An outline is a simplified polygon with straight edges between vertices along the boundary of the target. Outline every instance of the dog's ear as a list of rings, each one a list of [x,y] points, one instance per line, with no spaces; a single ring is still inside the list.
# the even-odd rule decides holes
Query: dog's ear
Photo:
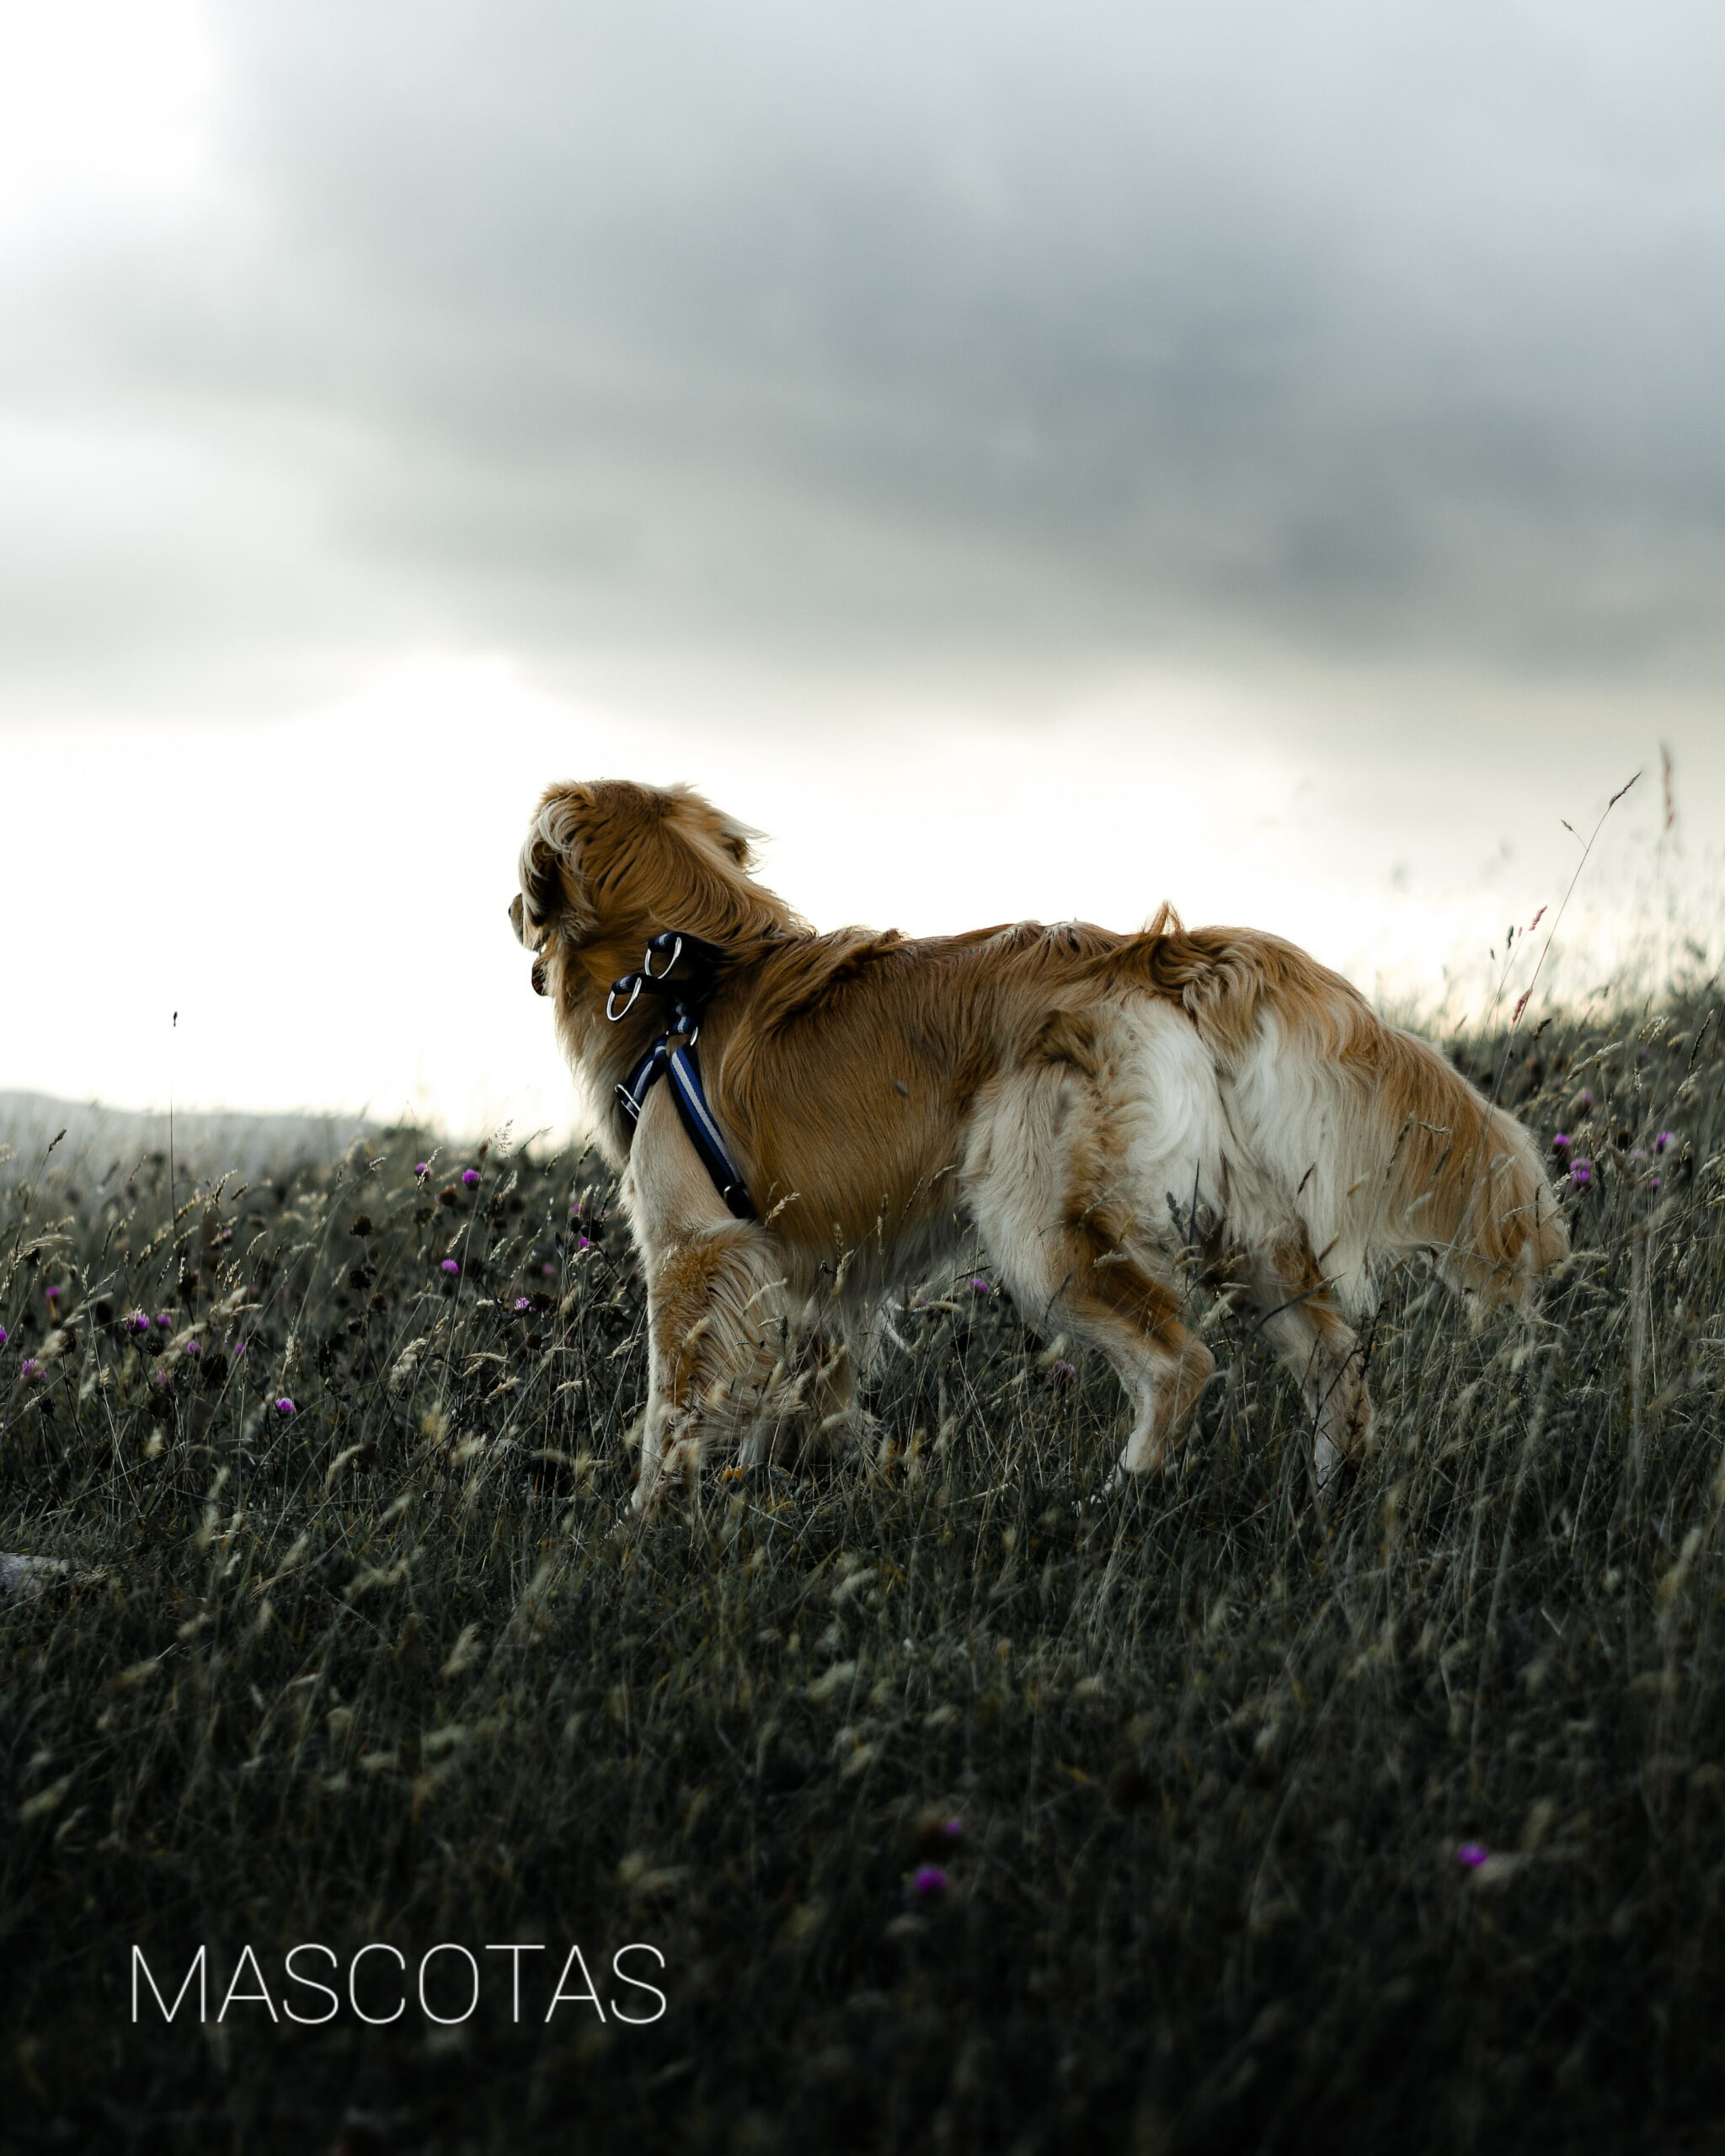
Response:
[[[542,798],[522,846],[518,862],[519,892],[509,908],[516,937],[528,948],[540,949],[553,926],[580,917],[579,863],[581,813],[590,804],[582,787],[566,786],[549,788]]]
[[[720,845],[740,868],[749,871],[756,863],[755,848],[761,838],[761,834],[729,817],[721,814],[717,835]]]
[[[756,866],[757,847],[764,835],[718,809],[691,787],[681,786],[670,788],[664,797],[671,814],[685,831],[707,842],[735,867],[745,872]]]

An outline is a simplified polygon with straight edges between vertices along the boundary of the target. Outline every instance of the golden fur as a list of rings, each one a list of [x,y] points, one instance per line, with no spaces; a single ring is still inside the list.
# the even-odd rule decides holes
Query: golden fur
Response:
[[[1135,1410],[1119,1471],[1156,1468],[1215,1365],[1183,1320],[1174,1251],[1197,1243],[1212,1284],[1257,1320],[1299,1380],[1314,1425],[1318,1481],[1369,1442],[1371,1410],[1349,1315],[1369,1309],[1383,1262],[1425,1250],[1454,1283],[1493,1299],[1519,1299],[1568,1244],[1533,1141],[1423,1042],[1383,1023],[1351,985],[1279,937],[1241,928],[1184,929],[1167,906],[1140,934],[1028,922],[923,940],[853,927],[820,936],[749,873],[753,835],[690,790],[606,782],[549,788],[528,830],[511,914],[609,1156],[618,1167],[649,1288],[651,1377],[636,1508],[649,1509],[670,1466],[692,1469],[706,1433],[727,1430],[758,1460],[809,1422],[830,1437],[866,1427],[856,1394],[889,1299],[980,1240],[1028,1322],[1103,1350]],[[665,928],[703,938],[725,953],[698,1049],[710,1105],[763,1217],[740,1222],[727,1214],[660,1086],[632,1135],[612,1095],[663,1023],[656,1004],[608,1023],[606,991]]]

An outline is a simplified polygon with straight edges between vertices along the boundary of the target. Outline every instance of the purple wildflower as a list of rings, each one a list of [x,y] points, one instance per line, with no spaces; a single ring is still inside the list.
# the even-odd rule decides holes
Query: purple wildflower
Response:
[[[1069,1385],[1075,1381],[1077,1374],[1076,1365],[1069,1361],[1062,1359],[1055,1362],[1051,1366],[1049,1374],[1051,1380],[1062,1385]]]
[[[441,1263],[441,1269],[446,1274],[453,1276],[458,1274],[461,1269],[459,1262],[451,1257],[446,1257]]]
[[[422,1162],[415,1165],[414,1173],[416,1178],[422,1181],[428,1176],[430,1171],[429,1163]]]
[[[916,1870],[911,1882],[913,1892],[921,1896],[932,1897],[944,1893],[949,1884],[948,1874],[940,1866],[925,1864]]]
[[[1567,1154],[1572,1147],[1573,1140],[1569,1134],[1561,1131],[1554,1134],[1551,1143],[1552,1152],[1559,1154]]]
[[[235,1342],[231,1351],[232,1358],[237,1358],[243,1355],[246,1351],[247,1342],[242,1339]]]
[[[1469,1841],[1459,1845],[1454,1853],[1455,1862],[1468,1870],[1477,1870],[1487,1862],[1489,1853],[1484,1844],[1476,1841]]]
[[[1667,1130],[1663,1130],[1656,1135],[1653,1143],[1653,1150],[1658,1153],[1663,1154],[1675,1140],[1675,1134]]]
[[[146,1313],[140,1310],[130,1314],[125,1321],[126,1329],[136,1334],[147,1333],[150,1330],[150,1320]]]
[[[171,1330],[174,1323],[173,1313],[163,1312],[158,1314],[155,1322],[158,1329]]]
[[[0,1348],[3,1348],[8,1342],[9,1336],[3,1326],[0,1326]]]
[[[1590,1109],[1595,1105],[1595,1096],[1592,1090],[1583,1088],[1578,1097],[1578,1104],[1584,1109]]]
[[[974,1294],[984,1297],[991,1295],[994,1290],[988,1281],[980,1276],[974,1276],[969,1283],[969,1290]]]
[[[283,1396],[274,1402],[276,1413],[284,1419],[290,1417],[296,1412],[295,1403],[291,1398]]]
[[[462,1171],[461,1180],[464,1186],[470,1189],[476,1186],[481,1180],[480,1171],[470,1166]]]
[[[577,1237],[576,1248],[582,1251],[591,1246],[590,1239],[586,1235],[583,1235]],[[553,1272],[553,1267],[547,1265],[546,1270],[547,1273]]]
[[[526,1311],[531,1308],[530,1299],[525,1296],[521,1296],[515,1299],[513,1308],[517,1311]]]
[[[35,1381],[40,1377],[43,1367],[40,1360],[33,1358],[25,1358],[19,1365],[19,1378],[27,1383]]]
[[[955,1817],[943,1822],[941,1830],[948,1840],[956,1840],[961,1837],[963,1830],[962,1821]]]
[[[57,1285],[51,1285],[45,1290],[46,1299],[52,1302],[57,1299],[62,1292],[61,1289]]]
[[[200,1342],[195,1338],[186,1343],[184,1352],[187,1355],[195,1358],[202,1355],[203,1349]]]
[[[1662,1178],[1659,1175],[1654,1174],[1649,1177],[1649,1188],[1656,1190],[1661,1187]]]
[[[556,1268],[553,1263],[547,1262],[542,1264],[541,1268],[542,1275],[547,1278],[555,1277]],[[585,1246],[585,1238],[583,1243],[581,1246]]]
[[[1569,1173],[1571,1183],[1574,1187],[1582,1188],[1589,1187],[1593,1180],[1594,1169],[1592,1161],[1586,1159],[1577,1159],[1571,1166]]]

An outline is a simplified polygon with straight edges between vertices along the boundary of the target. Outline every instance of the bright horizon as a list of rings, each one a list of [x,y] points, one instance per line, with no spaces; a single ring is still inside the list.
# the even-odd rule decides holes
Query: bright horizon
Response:
[[[766,835],[761,876],[824,929],[858,920],[921,934],[1031,916],[1137,926],[1166,896],[1190,923],[1236,920],[1291,936],[1379,998],[1476,1025],[1507,1014],[1530,978],[1603,798],[1599,787],[1483,823],[1465,792],[1427,800],[1424,831],[1370,814],[1370,774],[1306,768],[1195,684],[1165,686],[1071,714],[1055,754],[1039,731],[965,719],[872,728],[870,751],[744,741],[578,708],[528,690],[500,663],[407,664],[363,696],[320,714],[249,727],[92,727],[9,741],[7,762],[18,798],[40,806],[15,824],[4,869],[8,914],[35,953],[0,1055],[0,1086],[134,1108],[192,1107],[419,1116],[456,1131],[570,1128],[574,1097],[505,915],[520,838],[541,785],[559,776],[686,778]],[[1664,804],[1656,746],[1653,766],[1606,823],[1535,989],[1534,1024],[1549,991],[1583,1001],[1650,925],[1660,892],[1697,888],[1685,854],[1656,867]],[[1504,971],[1503,932],[1544,910],[1539,927]],[[56,782],[70,751],[80,777],[74,792]],[[1624,916],[1623,891],[1640,879],[1637,913]]]

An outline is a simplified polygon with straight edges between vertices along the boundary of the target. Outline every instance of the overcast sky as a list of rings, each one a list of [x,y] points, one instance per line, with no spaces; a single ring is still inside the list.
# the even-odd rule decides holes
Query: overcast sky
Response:
[[[1611,917],[1671,871],[1657,744],[1672,745],[1689,870],[1724,836],[1725,15],[1703,4],[1110,4],[705,0],[0,0],[0,747],[10,778],[0,892],[12,932],[49,908],[78,964],[41,969],[38,1024],[0,1037],[0,1083],[151,1100],[157,1004],[183,995],[206,1013],[194,1093],[242,1103],[426,1104],[467,1117],[553,1100],[558,1081],[511,948],[496,943],[517,827],[548,776],[687,774],[776,836],[774,878],[807,912],[929,928],[1026,911],[1136,921],[1167,892],[1194,915],[1248,914],[1402,990],[1557,896],[1605,798],[1644,764],[1577,926]],[[99,997],[103,940],[122,919],[152,958]],[[446,1026],[456,960],[470,1018]]]

